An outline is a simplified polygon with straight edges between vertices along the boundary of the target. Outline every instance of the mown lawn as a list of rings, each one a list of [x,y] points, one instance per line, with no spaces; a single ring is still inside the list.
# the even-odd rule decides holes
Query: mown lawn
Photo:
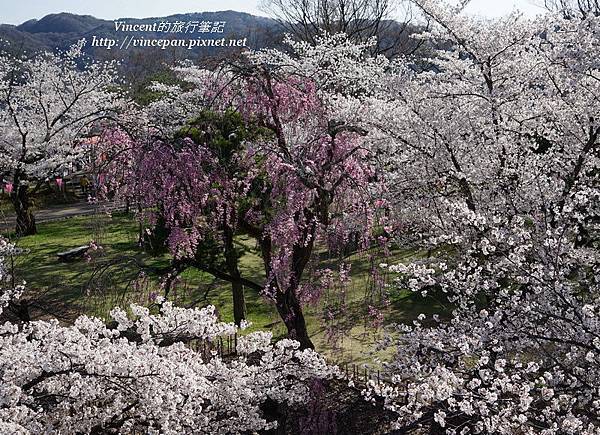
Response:
[[[39,234],[14,241],[27,252],[15,260],[15,267],[18,278],[26,281],[30,292],[47,301],[59,301],[67,320],[81,312],[106,318],[111,307],[117,305],[126,306],[131,302],[146,304],[161,291],[157,278],[137,279],[141,266],[159,267],[168,265],[169,255],[153,257],[138,247],[138,224],[130,215],[120,214],[77,217],[38,225]],[[351,255],[342,261],[351,265],[350,283],[345,287],[343,297],[340,290],[323,296],[319,303],[305,307],[305,313],[310,333],[318,350],[337,362],[372,363],[375,358],[386,359],[389,355],[387,351],[373,352],[377,340],[381,338],[382,330],[374,327],[374,319],[368,311],[369,300],[379,299],[379,291],[373,288],[369,272],[372,261],[366,253]],[[224,321],[232,321],[233,316],[229,284],[196,269],[189,269],[183,273],[171,296],[177,304],[203,306],[213,303]],[[420,313],[444,312],[444,307],[430,300],[425,300],[404,290],[385,291],[389,302],[383,312],[385,322],[410,322]],[[285,328],[272,304],[254,290],[246,289],[248,317],[253,325],[250,330],[267,328],[277,337],[285,334]],[[244,251],[239,265],[243,275],[258,282],[264,282],[264,269],[253,239],[242,235],[235,240]],[[68,263],[59,263],[56,253],[85,244],[94,239],[103,249],[91,253],[90,258]],[[335,343],[328,339],[327,329],[321,320],[327,310],[342,309],[342,313],[329,330],[345,332]],[[410,250],[397,250],[384,262],[391,263],[408,260],[418,255]],[[328,259],[323,252],[323,259],[318,267],[328,267],[338,270],[340,259]],[[390,277],[383,277],[386,283],[390,283]]]

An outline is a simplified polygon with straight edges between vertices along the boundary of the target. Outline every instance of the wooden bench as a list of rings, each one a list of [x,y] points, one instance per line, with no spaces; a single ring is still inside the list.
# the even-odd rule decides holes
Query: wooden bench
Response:
[[[59,261],[64,262],[71,262],[83,257],[88,250],[90,249],[89,245],[84,245],[69,250],[64,252],[58,253],[57,254]]]

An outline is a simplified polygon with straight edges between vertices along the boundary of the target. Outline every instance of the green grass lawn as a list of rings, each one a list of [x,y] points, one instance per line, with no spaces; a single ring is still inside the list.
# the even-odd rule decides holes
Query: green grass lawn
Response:
[[[139,266],[167,266],[169,261],[168,255],[153,257],[138,247],[138,223],[130,216],[122,214],[77,217],[38,225],[39,234],[15,240],[18,246],[28,251],[16,259],[15,266],[18,278],[27,281],[30,291],[46,301],[60,302],[66,318],[82,313],[106,317],[111,307],[117,305],[126,306],[132,302],[147,304],[151,299],[151,294],[160,292],[157,280],[152,278],[138,280]],[[344,316],[335,322],[334,330],[343,330],[345,334],[334,345],[327,338],[327,331],[321,320],[325,306],[339,306],[340,294],[325,295],[320,302],[305,308],[305,315],[311,336],[318,350],[337,362],[371,363],[376,358],[385,359],[390,355],[386,352],[373,353],[374,344],[381,337],[382,331],[373,327],[373,320],[369,315],[366,300],[378,295],[368,291],[371,285],[369,256],[363,253],[352,255],[342,261],[351,264],[351,281],[345,289]],[[171,296],[177,304],[186,306],[193,305],[201,307],[210,304],[215,305],[223,321],[233,321],[230,285],[196,269],[189,269],[182,274]],[[410,322],[420,313],[444,312],[444,307],[430,300],[425,300],[407,291],[393,291],[388,295],[389,303],[384,310],[385,322]],[[285,328],[272,304],[254,290],[246,289],[247,315],[253,325],[250,330],[269,329],[276,337],[285,335]],[[240,261],[242,275],[258,282],[264,282],[264,268],[253,239],[241,234],[235,241],[245,252]],[[56,253],[85,244],[95,239],[103,250],[94,252],[89,260],[84,259],[69,263],[59,263]],[[411,259],[418,255],[411,251],[396,250],[385,262],[390,263]],[[340,260],[324,258],[318,266],[337,270]]]

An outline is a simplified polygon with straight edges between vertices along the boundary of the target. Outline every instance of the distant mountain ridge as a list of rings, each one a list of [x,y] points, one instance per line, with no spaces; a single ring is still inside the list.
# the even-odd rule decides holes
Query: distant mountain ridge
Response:
[[[8,41],[12,47],[10,51],[52,51],[57,49],[64,50],[82,38],[89,40],[94,36],[101,38],[108,38],[120,40],[131,33],[116,31],[114,21],[125,21],[129,23],[149,23],[165,21],[170,22],[181,21],[185,22],[194,21],[225,21],[224,33],[160,33],[140,32],[136,33],[145,38],[178,38],[185,39],[203,37],[248,38],[249,48],[262,48],[281,38],[283,30],[278,22],[269,18],[256,16],[246,13],[228,10],[219,12],[204,12],[177,14],[163,17],[135,18],[123,18],[116,20],[109,20],[99,19],[89,15],[78,15],[66,12],[48,15],[40,19],[29,20],[19,25],[0,24],[0,39]],[[91,48],[88,43],[88,52],[94,57],[104,57],[105,53],[101,53]],[[203,50],[199,48],[191,53],[197,55]],[[125,50],[120,56],[124,59],[128,55]],[[119,56],[115,53],[111,53],[115,57]]]
[[[16,30],[29,33],[80,33],[89,31],[110,21],[105,20],[101,20],[89,15],[78,15],[67,13],[49,14],[39,20],[33,19],[25,22],[20,25],[16,26]]]
[[[202,12],[178,14],[163,17],[133,18],[122,18],[115,20],[99,19],[89,15],[78,15],[66,12],[48,15],[40,19],[29,20],[19,25],[0,24],[0,53],[7,52],[19,56],[45,51],[49,52],[64,51],[83,38],[86,38],[85,52],[91,58],[97,60],[117,60],[120,75],[124,84],[140,102],[149,101],[155,97],[147,88],[153,81],[171,82],[176,79],[172,74],[171,67],[183,60],[190,60],[210,69],[217,67],[224,60],[236,60],[246,49],[276,48],[285,49],[282,42],[285,33],[284,25],[273,19],[230,10],[217,12]],[[225,22],[223,32],[187,33],[157,32],[133,32],[117,30],[115,25],[116,21],[134,25],[167,22]],[[227,39],[226,47],[200,43],[192,49],[187,48],[187,40],[180,46],[167,48],[147,46],[140,47],[141,44],[156,39]],[[398,22],[392,22],[387,35],[383,35],[382,42],[393,42],[399,35],[409,49],[414,42],[409,42],[409,35],[416,29]],[[104,39],[117,41],[110,51],[98,41]],[[245,41],[243,46],[228,44],[240,40]],[[133,36],[139,44],[127,44]],[[154,28],[150,26],[137,26],[137,28]],[[122,44],[130,48],[120,50]],[[92,42],[99,42],[95,47]]]

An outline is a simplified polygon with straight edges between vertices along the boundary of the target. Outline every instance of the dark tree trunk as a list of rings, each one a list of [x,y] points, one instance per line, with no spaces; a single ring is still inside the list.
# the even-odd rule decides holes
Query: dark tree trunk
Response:
[[[232,282],[233,307],[234,315],[234,321],[237,326],[240,326],[241,322],[246,319],[246,306],[243,285],[238,281],[235,282]]]
[[[227,270],[228,273],[232,279],[231,281],[233,301],[234,320],[235,324],[239,326],[242,321],[246,319],[246,307],[244,289],[241,280],[241,275],[238,266],[238,258],[234,248],[233,237],[233,230],[229,225],[225,224],[223,233],[224,235],[224,251]]]
[[[270,284],[273,288],[275,296],[276,307],[281,318],[286,326],[289,338],[299,341],[301,349],[314,349],[314,345],[310,339],[300,303],[297,296],[297,292],[301,277],[313,247],[312,241],[301,247],[294,247],[292,279],[286,289],[280,289],[275,281]],[[272,258],[271,253],[272,247],[270,237],[264,237],[260,244],[267,277],[271,276],[271,262]]]
[[[19,236],[25,236],[37,234],[35,219],[31,209],[32,205],[27,186],[20,183],[19,180],[16,180],[14,190],[11,195],[11,199],[16,215],[16,234]]]
[[[20,300],[13,302],[12,307],[13,311],[18,319],[22,322],[30,322],[31,320],[28,301],[24,300]]]
[[[288,288],[285,293],[278,291],[276,299],[276,306],[278,311],[288,330],[288,337],[298,341],[301,349],[314,349],[314,345],[309,337],[304,316],[294,288]]]

